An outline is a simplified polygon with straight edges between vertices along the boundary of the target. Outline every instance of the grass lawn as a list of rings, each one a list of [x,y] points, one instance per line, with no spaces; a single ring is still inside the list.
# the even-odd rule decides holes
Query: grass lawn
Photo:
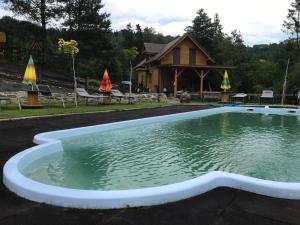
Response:
[[[5,119],[25,117],[38,116],[48,115],[69,114],[75,113],[96,112],[116,110],[128,110],[132,109],[153,108],[162,107],[170,105],[165,103],[136,103],[134,104],[124,104],[102,105],[80,105],[77,108],[73,105],[66,105],[66,108],[64,108],[60,105],[53,105],[45,106],[40,109],[25,109],[19,110],[19,108],[15,106],[9,105],[2,105],[0,111],[0,119]]]

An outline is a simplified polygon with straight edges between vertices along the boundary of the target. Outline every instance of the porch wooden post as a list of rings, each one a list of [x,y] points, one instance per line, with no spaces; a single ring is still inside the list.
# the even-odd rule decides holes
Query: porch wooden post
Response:
[[[174,80],[174,97],[178,96],[177,95],[177,68],[175,69]]]
[[[200,79],[200,94],[201,100],[203,97],[203,86],[204,72],[205,71],[201,70]]]
[[[199,73],[195,68],[194,70],[196,74],[197,74],[200,79],[200,97],[203,98],[203,81],[206,76],[209,72],[209,70],[204,73],[204,71],[205,70],[201,69],[201,73]]]
[[[159,80],[158,78],[159,89],[159,93],[162,93],[163,87],[163,85],[162,72],[160,68],[158,71]]]

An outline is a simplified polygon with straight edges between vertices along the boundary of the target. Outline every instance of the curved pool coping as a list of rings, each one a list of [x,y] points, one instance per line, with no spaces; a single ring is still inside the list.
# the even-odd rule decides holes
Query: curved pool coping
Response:
[[[125,190],[113,190],[109,191],[93,190],[80,190],[49,185],[37,182],[28,178],[21,173],[20,170],[39,158],[57,151],[63,151],[60,138],[102,131],[124,127],[128,127],[155,122],[177,120],[180,118],[188,118],[211,115],[226,112],[242,112],[274,114],[291,114],[300,116],[299,110],[262,108],[248,107],[223,107],[219,108],[211,109],[154,117],[113,123],[80,128],[58,131],[43,133],[39,134],[34,137],[34,142],[39,145],[20,152],[8,160],[5,165],[3,171],[3,181],[7,188],[18,195],[27,199],[42,203],[46,203],[58,206],[78,208],[107,209],[146,206],[158,205],[190,198],[209,191],[218,187],[225,187],[234,188],[259,194],[272,197],[290,199],[300,199],[300,183],[291,183],[271,181],[230,173],[218,171],[211,172],[196,178],[178,183],[155,187]]]

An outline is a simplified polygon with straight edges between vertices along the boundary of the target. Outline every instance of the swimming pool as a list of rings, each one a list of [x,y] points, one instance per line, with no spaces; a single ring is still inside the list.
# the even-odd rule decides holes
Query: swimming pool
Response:
[[[21,152],[10,159],[4,167],[4,182],[9,189],[21,196],[35,201],[70,207],[85,208],[116,208],[162,204],[188,198],[203,193],[220,186],[232,187],[274,197],[294,199],[300,199],[300,139],[300,122],[298,109],[278,109],[247,107],[223,107],[212,109],[177,114],[74,129],[44,133],[35,136],[34,141],[40,145]]]

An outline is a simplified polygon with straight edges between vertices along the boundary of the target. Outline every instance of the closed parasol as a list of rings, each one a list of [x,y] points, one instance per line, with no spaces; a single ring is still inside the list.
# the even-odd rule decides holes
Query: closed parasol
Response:
[[[105,70],[102,81],[101,80],[101,84],[99,90],[102,92],[110,92],[112,88],[112,86],[109,76],[107,69],[105,69]]]
[[[223,91],[225,92],[231,88],[230,82],[229,79],[227,70],[225,70],[223,80],[221,85],[221,89],[225,90]]]

